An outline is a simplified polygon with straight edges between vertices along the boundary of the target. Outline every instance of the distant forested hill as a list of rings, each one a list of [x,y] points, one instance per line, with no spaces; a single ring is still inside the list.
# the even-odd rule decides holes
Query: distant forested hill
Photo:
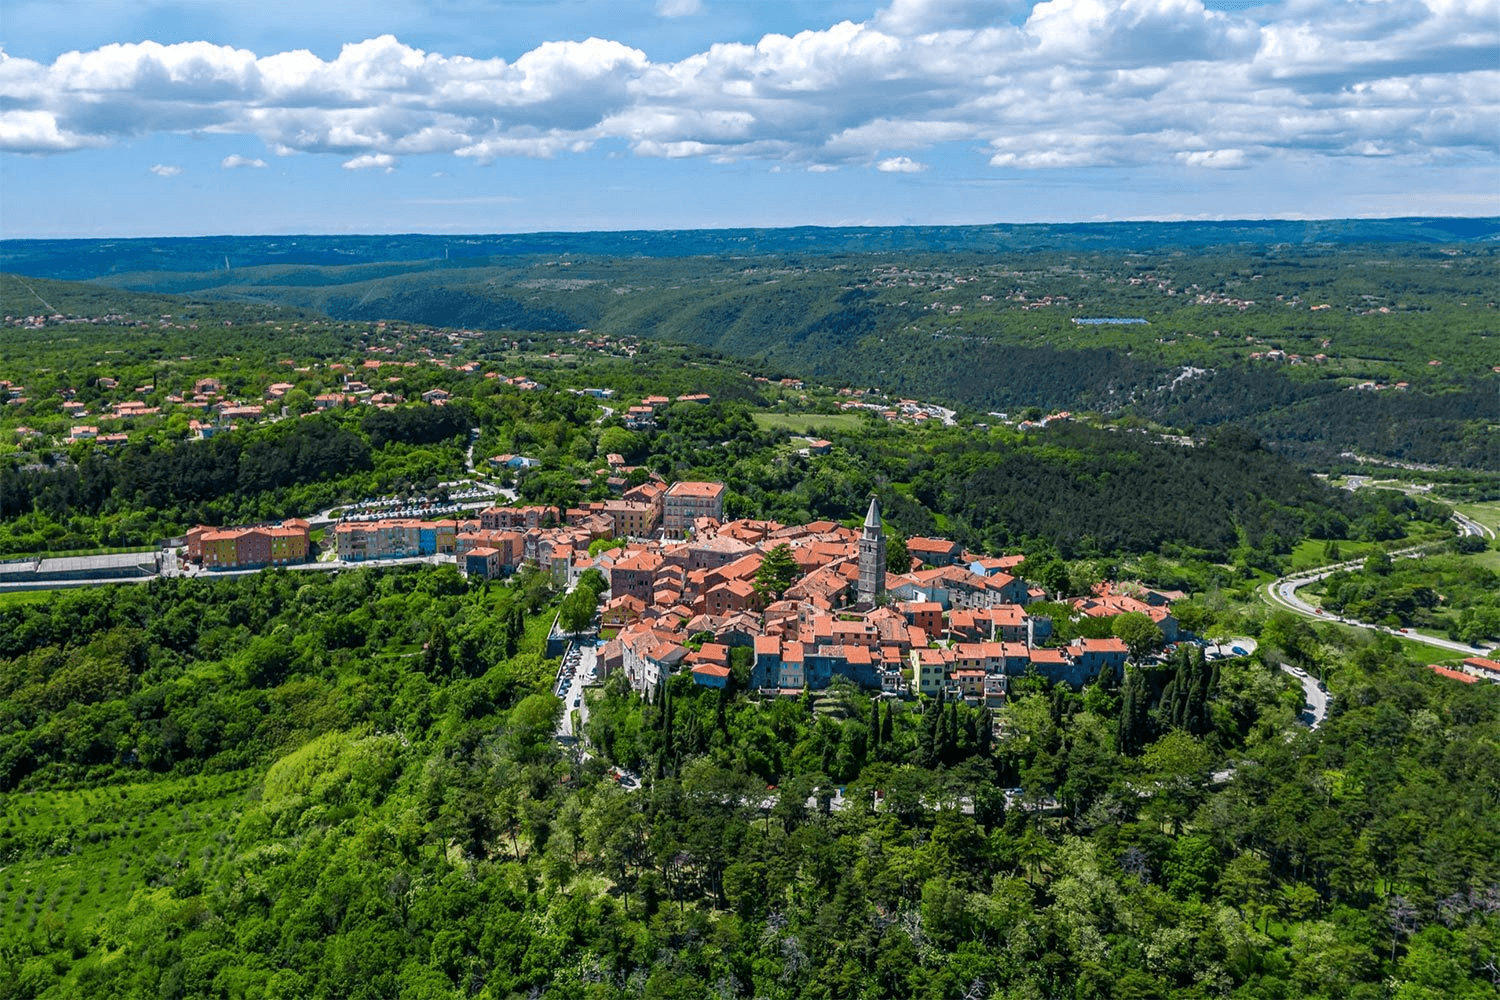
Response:
[[[555,333],[584,329],[694,344],[748,361],[764,371],[910,396],[982,412],[1071,409],[1135,415],[1186,430],[1236,422],[1300,461],[1326,466],[1348,451],[1394,460],[1485,468],[1500,456],[1500,395],[1494,388],[1500,341],[1495,292],[1500,275],[1500,219],[1398,219],[1380,220],[747,230],[470,236],[226,237],[154,240],[0,242],[0,268],[19,274],[84,281],[95,287],[320,314],[348,321],[396,320],[439,327]],[[6,313],[36,311],[38,297],[12,281],[1,285]],[[1129,318],[1130,326],[1091,321]]]
[[[633,257],[930,252],[1002,252],[1044,250],[1145,250],[1172,247],[1339,244],[1380,242],[1441,244],[1500,239],[1500,219],[1411,218],[1375,220],[1243,221],[1168,223],[1141,222],[1021,225],[747,229],[472,235],[232,236],[142,239],[0,240],[0,270],[67,280],[92,280],[105,275],[154,270],[200,272],[223,268],[226,256],[238,268],[276,264],[336,267],[362,263],[421,262],[545,254]]]

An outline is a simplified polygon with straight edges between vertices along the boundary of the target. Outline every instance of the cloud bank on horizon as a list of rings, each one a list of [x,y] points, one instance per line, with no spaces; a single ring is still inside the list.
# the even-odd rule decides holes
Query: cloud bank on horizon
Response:
[[[110,44],[43,63],[0,53],[0,150],[56,155],[155,133],[218,133],[253,137],[274,153],[338,155],[350,169],[394,166],[404,155],[442,153],[487,162],[510,157],[555,157],[616,139],[641,157],[772,160],[785,166],[921,171],[921,151],[939,142],[964,141],[994,167],[1119,166],[1172,159],[1203,169],[1236,169],[1291,152],[1328,156],[1445,158],[1496,155],[1500,103],[1500,4],[1493,0],[1297,0],[1241,13],[1207,10],[1199,0],[1049,0],[1019,12],[1014,4],[951,0],[896,0],[865,23],[844,22],[791,35],[768,34],[755,44],[719,44],[674,62],[655,62],[639,49],[601,38],[540,44],[511,61],[421,51],[389,35],[348,44],[330,61],[302,49],[261,54],[207,42]],[[665,3],[665,13],[688,14],[699,4]]]

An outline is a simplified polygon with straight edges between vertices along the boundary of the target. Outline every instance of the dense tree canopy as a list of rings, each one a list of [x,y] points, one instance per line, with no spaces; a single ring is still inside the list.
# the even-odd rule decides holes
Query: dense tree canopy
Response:
[[[760,702],[674,678],[654,704],[636,698],[617,675],[589,698],[590,759],[571,754],[551,738],[562,709],[536,651],[550,614],[526,618],[524,591],[426,570],[327,576],[271,572],[251,579],[111,588],[0,609],[1,966],[9,995],[705,996],[1034,996],[1087,989],[1088,995],[1237,996],[1487,995],[1499,946],[1498,688],[1448,683],[1381,643],[1339,645],[1331,632],[1304,640],[1336,685],[1335,711],[1315,733],[1298,728],[1282,675],[1247,659],[1210,664],[1193,655],[1099,679],[1079,694],[1021,678],[1000,715],[947,701],[885,702],[843,684],[802,698]],[[622,789],[608,768],[636,770],[647,788]]]

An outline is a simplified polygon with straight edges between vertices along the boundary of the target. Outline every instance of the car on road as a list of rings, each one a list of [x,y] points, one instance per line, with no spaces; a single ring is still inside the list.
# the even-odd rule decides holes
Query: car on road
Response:
[[[1232,647],[1231,648],[1231,652],[1237,656],[1243,656],[1248,655],[1246,650],[1237,645]]]

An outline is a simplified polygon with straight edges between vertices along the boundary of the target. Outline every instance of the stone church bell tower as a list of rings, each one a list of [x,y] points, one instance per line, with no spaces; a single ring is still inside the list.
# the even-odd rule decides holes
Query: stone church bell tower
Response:
[[[887,562],[886,543],[883,531],[878,498],[872,495],[870,504],[858,545],[858,566],[859,574],[857,590],[857,601],[862,604],[873,604],[885,588]]]

